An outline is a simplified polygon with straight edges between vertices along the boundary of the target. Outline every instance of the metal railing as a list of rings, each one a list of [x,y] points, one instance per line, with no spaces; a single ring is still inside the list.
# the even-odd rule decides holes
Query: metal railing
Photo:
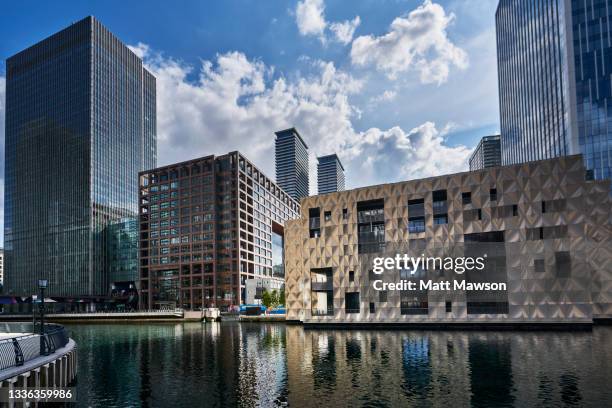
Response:
[[[14,337],[6,338],[0,340],[0,370],[23,365],[25,362],[44,355],[48,355],[53,353],[58,349],[64,347],[69,341],[68,333],[64,327],[56,324],[45,324],[44,335],[36,334],[21,334]],[[0,330],[17,330],[22,330],[27,326],[31,332],[40,330],[40,326],[22,323],[7,323],[0,326]]]

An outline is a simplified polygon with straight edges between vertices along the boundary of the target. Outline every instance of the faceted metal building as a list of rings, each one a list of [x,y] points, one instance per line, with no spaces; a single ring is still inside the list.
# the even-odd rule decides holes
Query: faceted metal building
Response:
[[[309,164],[308,147],[298,132],[295,128],[288,129],[276,132],[275,147],[275,157],[276,181],[280,187],[290,195],[294,200],[298,200],[309,195]]]
[[[587,168],[595,179],[612,178],[612,79],[610,20],[612,16],[612,0],[546,0],[538,2],[518,0],[500,0],[496,13],[497,56],[503,164],[511,164],[573,154],[582,154]]]
[[[281,286],[284,280],[283,255],[284,222],[297,216],[300,205],[237,151],[221,156],[208,156],[141,172],[140,177],[140,258],[141,308],[181,307],[194,310],[203,307],[218,307],[224,310],[244,303],[246,296],[246,279],[276,280]]]
[[[49,279],[48,295],[80,297],[109,295],[111,288],[108,266],[106,230],[109,223],[138,214],[138,171],[156,166],[156,79],[144,68],[141,60],[93,17],[88,17],[9,58],[6,64],[6,101],[5,224],[6,276],[5,293],[28,296],[37,291],[37,279]]]
[[[344,168],[337,155],[335,154],[319,157],[318,158],[317,174],[318,184],[318,194],[324,194],[333,192],[342,191],[345,189],[345,179]]]
[[[596,318],[612,318],[612,211],[609,180],[589,181],[580,156],[566,157],[357,189],[305,198],[301,202],[300,219],[286,222],[285,249],[287,319],[311,323],[577,323],[589,324]],[[445,267],[420,267],[414,275],[401,268],[375,274],[373,266],[375,257],[394,257],[398,254],[412,256],[461,258],[482,256],[486,259],[484,271],[468,270],[461,273]],[[502,290],[434,290],[419,288],[415,290],[375,290],[376,280],[380,283],[396,283],[402,281],[464,281],[472,284],[489,282],[506,285]]]
[[[482,138],[469,159],[469,167],[470,171],[499,166],[501,165],[501,139],[500,135],[494,135],[490,136],[486,136]]]

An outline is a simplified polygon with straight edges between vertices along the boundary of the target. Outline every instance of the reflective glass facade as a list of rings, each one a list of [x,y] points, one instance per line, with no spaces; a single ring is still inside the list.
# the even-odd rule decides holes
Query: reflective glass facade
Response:
[[[109,223],[138,213],[138,171],[156,166],[156,125],[155,78],[143,68],[142,61],[94,18],[88,17],[7,59],[6,89],[5,240],[7,269],[6,289],[15,294],[28,295],[35,292],[37,278],[49,278],[49,294],[56,296],[92,296],[107,295],[111,288],[106,230]]]
[[[280,187],[290,195],[293,199],[298,200],[309,195],[309,166],[308,147],[295,128],[292,128],[276,132],[275,151],[276,181]]]
[[[570,154],[582,153],[587,167],[596,179],[609,178],[612,174],[612,45],[611,34],[612,0],[547,0],[532,2],[513,0],[501,0],[496,15],[498,66],[503,164],[509,164]]]
[[[344,168],[336,154],[318,157],[317,175],[318,179],[318,194],[322,194],[340,191],[344,191],[345,187],[345,179]]]
[[[565,8],[564,0],[544,0],[540,1],[500,0],[496,14],[496,24],[500,112],[503,164],[511,164],[555,157],[570,154],[570,109],[568,52],[566,44]]]
[[[486,136],[482,138],[469,160],[469,167],[470,171],[499,166],[501,166],[501,139],[500,135],[494,135],[490,136]]]
[[[572,1],[572,24],[576,90],[576,101],[578,136],[578,146],[584,158],[586,167],[593,171],[593,176],[597,179],[612,178],[612,83],[611,79],[612,71],[612,24],[610,20],[612,16],[612,0],[592,0],[590,1]]]

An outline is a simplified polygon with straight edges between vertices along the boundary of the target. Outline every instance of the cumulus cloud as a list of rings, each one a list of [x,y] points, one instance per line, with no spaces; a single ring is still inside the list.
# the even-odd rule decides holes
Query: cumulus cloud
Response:
[[[435,83],[440,84],[447,81],[451,65],[464,70],[468,65],[468,58],[466,52],[452,43],[447,36],[447,29],[454,19],[454,15],[446,13],[443,7],[429,0],[425,0],[419,7],[402,17],[397,18],[392,22],[388,33],[378,37],[372,35],[360,36],[353,41],[351,49],[351,59],[353,64],[360,65],[374,65],[376,69],[384,73],[391,79],[395,79],[399,73],[414,70],[418,72],[422,83]]]
[[[295,125],[310,146],[312,170],[315,156],[335,152],[339,154],[347,171],[347,183],[351,187],[465,170],[469,150],[463,146],[451,147],[446,144],[443,133],[432,123],[428,122],[407,132],[397,127],[387,130],[374,128],[364,131],[355,130],[352,122],[360,113],[350,102],[350,97],[362,89],[363,83],[335,67],[332,62],[308,61],[312,74],[289,78],[274,73],[274,69],[257,60],[250,60],[239,51],[218,55],[214,61],[205,61],[197,68],[153,52],[146,45],[140,44],[132,49],[144,57],[145,63],[157,78],[158,120],[158,149],[160,165],[210,154],[220,154],[239,149],[269,176],[274,177],[274,131]],[[316,192],[315,171],[311,175],[311,194]]]
[[[324,7],[323,0],[304,0],[297,3],[296,10],[296,21],[300,34],[307,35],[323,36],[327,23],[324,17]]]
[[[343,44],[349,44],[352,40],[356,29],[360,24],[361,21],[359,16],[357,16],[351,21],[347,20],[343,22],[338,22],[330,24],[330,29],[334,34],[337,41]]]
[[[379,182],[387,182],[426,177],[437,175],[454,173],[466,170],[466,161],[472,151],[464,146],[450,146],[446,144],[445,136],[447,129],[438,129],[433,122],[426,122],[406,132],[397,126],[385,131],[376,128],[372,128],[364,132],[362,137],[356,148],[362,161],[358,166],[360,174],[375,174]]]
[[[324,14],[325,6],[323,0],[303,0],[298,2],[295,11],[296,22],[301,35],[306,36],[317,36],[324,45],[327,41],[326,30],[330,30],[333,34],[332,39],[345,45],[350,43],[356,29],[360,23],[360,17],[356,16],[352,21],[348,20],[341,22],[327,22]]]

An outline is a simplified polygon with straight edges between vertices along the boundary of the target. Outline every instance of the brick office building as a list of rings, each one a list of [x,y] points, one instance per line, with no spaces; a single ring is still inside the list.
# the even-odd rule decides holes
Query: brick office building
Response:
[[[286,220],[297,216],[300,205],[237,151],[220,156],[208,156],[141,172],[139,177],[140,247],[139,261],[142,308],[179,307],[190,309],[215,306],[223,309],[244,303],[246,295],[246,280],[260,278],[284,281],[283,256],[283,225]]]

